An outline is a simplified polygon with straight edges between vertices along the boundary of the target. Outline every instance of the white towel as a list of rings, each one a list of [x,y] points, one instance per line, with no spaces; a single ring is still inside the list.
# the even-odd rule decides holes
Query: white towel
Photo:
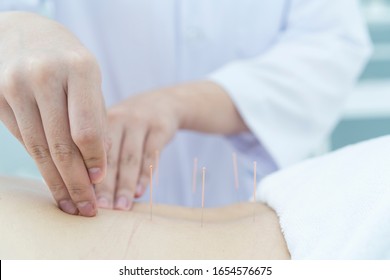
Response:
[[[275,210],[280,220],[280,224],[291,255],[293,259],[390,259],[390,137],[386,136],[344,148],[324,156],[308,160],[296,165],[268,176],[260,184],[257,199],[266,203]]]

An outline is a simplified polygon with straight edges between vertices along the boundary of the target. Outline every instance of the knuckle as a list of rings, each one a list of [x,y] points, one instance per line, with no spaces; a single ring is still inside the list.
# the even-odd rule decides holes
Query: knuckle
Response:
[[[55,59],[50,57],[39,57],[35,58],[31,58],[30,61],[29,71],[31,76],[33,80],[37,85],[42,86],[46,85],[50,83],[54,80],[56,80],[52,78],[55,77],[56,78],[57,69],[59,68],[58,64],[58,60]]]
[[[18,89],[26,82],[24,80],[26,76],[25,73],[26,72],[24,67],[19,63],[18,64],[14,64],[5,69],[2,74],[1,81],[0,90],[5,93],[3,94],[6,96],[11,96],[19,91]]]
[[[72,161],[76,152],[75,148],[70,144],[61,143],[57,143],[53,145],[52,152],[53,159],[59,163],[67,163]]]
[[[45,145],[33,145],[29,147],[28,148],[29,152],[32,157],[36,161],[41,164],[47,163],[51,158],[51,156],[49,148]]]
[[[96,69],[97,63],[96,59],[91,53],[86,50],[80,49],[72,51],[71,51],[67,53],[66,58],[67,63],[71,68],[82,71],[89,71],[93,69]]]
[[[169,122],[161,120],[157,120],[152,124],[152,128],[154,133],[164,134],[168,133],[171,129],[171,126]]]
[[[76,145],[81,146],[86,146],[94,143],[100,139],[100,134],[97,129],[93,128],[84,128],[86,129],[77,130],[76,132],[72,132],[72,138]]]

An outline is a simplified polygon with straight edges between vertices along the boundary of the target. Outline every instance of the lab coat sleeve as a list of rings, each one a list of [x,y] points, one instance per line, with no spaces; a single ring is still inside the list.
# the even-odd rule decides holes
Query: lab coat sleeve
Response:
[[[352,0],[329,1],[325,0],[292,0],[287,8],[284,26],[274,44],[263,54],[253,58],[231,62],[210,75],[210,79],[223,87],[229,94],[258,144],[267,151],[278,167],[284,167],[309,155],[331,131],[340,115],[348,94],[361,72],[371,52],[371,46],[367,31],[360,14],[358,1]],[[247,153],[254,150],[252,144],[247,151],[243,142],[247,141],[239,136],[229,137],[243,151]]]

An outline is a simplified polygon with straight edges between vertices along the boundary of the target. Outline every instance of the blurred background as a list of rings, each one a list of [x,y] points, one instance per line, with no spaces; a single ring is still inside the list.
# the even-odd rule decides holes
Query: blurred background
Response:
[[[329,138],[319,150],[319,154],[367,139],[387,134],[390,134],[390,0],[361,0],[362,10],[367,22],[369,30],[373,43],[373,54],[357,85],[351,94],[345,111],[341,120]],[[23,148],[8,132],[0,122],[0,174],[38,178],[40,177],[39,173],[33,162]]]
[[[390,0],[361,0],[362,10],[366,19],[373,44],[373,54],[370,61],[363,73],[358,84],[351,95],[344,114],[343,118],[334,131],[327,144],[327,148],[332,150],[353,143],[363,140],[387,134],[390,134]]]

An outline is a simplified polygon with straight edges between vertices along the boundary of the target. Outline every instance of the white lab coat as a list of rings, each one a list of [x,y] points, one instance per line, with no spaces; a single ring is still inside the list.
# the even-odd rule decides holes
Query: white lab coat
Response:
[[[226,137],[200,134],[181,131],[162,153],[160,164],[160,184],[154,192],[156,202],[194,206],[200,206],[200,187],[194,195],[192,189],[192,163],[195,156],[199,158],[199,166],[207,167],[205,206],[216,206],[246,199],[251,195],[253,183],[253,160],[258,162],[258,179],[277,169],[291,164],[307,156],[324,138],[336,123],[348,93],[355,82],[370,53],[370,43],[355,0],[330,1],[326,0],[167,0],[100,1],[92,0],[54,0],[50,1],[28,0],[0,0],[0,10],[20,9],[38,11],[45,7],[46,13],[69,28],[96,55],[103,72],[103,91],[108,105],[114,104],[129,96],[154,88],[197,79],[211,79],[226,89],[252,133]],[[233,149],[241,151],[238,164],[240,184],[238,193],[234,189],[232,154]]]

